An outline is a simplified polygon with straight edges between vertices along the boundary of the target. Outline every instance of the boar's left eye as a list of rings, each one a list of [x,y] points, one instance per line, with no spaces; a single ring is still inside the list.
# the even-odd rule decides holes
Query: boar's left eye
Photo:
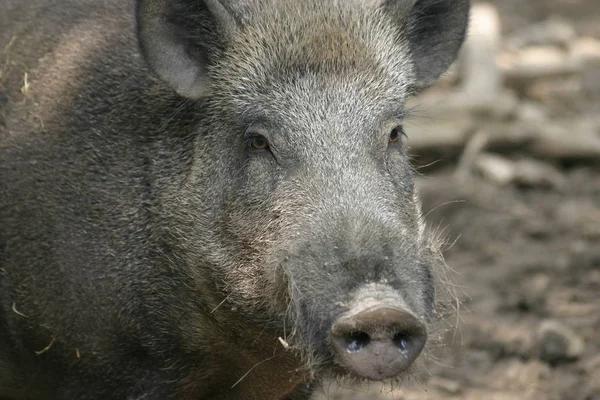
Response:
[[[401,141],[406,137],[406,134],[402,125],[397,125],[399,126],[394,127],[391,132],[389,136],[388,143],[393,143]]]
[[[261,135],[257,135],[251,138],[251,146],[255,149],[261,150],[265,150],[269,148],[269,143],[267,139],[263,136]]]

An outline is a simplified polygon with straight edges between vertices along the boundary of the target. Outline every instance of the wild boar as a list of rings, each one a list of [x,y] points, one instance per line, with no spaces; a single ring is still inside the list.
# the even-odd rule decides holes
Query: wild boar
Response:
[[[326,376],[381,380],[400,377],[421,353],[435,314],[436,270],[441,260],[439,248],[425,227],[406,149],[406,99],[434,82],[454,60],[464,38],[469,13],[469,0],[138,0],[3,0],[0,4],[0,86],[0,399],[18,400],[308,399],[314,382]]]

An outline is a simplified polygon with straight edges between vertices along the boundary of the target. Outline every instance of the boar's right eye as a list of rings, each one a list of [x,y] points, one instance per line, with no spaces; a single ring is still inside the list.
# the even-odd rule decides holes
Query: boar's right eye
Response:
[[[389,143],[393,143],[404,140],[406,136],[406,134],[402,125],[401,125],[394,127],[391,132],[388,139]]]
[[[267,139],[263,136],[261,135],[257,135],[251,138],[251,144],[252,148],[260,150],[265,150],[269,148],[269,143]]]

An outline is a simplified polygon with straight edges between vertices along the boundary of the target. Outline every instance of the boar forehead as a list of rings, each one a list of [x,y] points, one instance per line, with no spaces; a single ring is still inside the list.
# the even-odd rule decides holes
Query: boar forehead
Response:
[[[412,70],[407,43],[403,39],[403,33],[381,12],[354,2],[287,2],[270,2],[272,9],[257,11],[240,31],[227,50],[224,58],[215,70],[218,98],[230,100],[233,111],[246,117],[253,114],[275,112],[278,119],[282,118],[292,124],[306,113],[308,117],[327,110],[341,116],[362,110],[363,117],[380,117],[376,114],[399,108],[405,99],[408,86],[412,83]]]

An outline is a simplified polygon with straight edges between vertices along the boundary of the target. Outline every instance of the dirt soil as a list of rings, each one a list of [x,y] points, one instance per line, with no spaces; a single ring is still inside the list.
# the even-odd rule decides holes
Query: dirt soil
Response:
[[[445,253],[461,301],[459,329],[446,332],[443,346],[403,383],[395,391],[373,384],[368,387],[346,389],[326,384],[315,397],[320,400],[383,399],[524,400],[600,400],[600,159],[563,161],[544,160],[561,172],[563,182],[557,186],[498,185],[475,175],[463,184],[454,179],[455,161],[442,160],[440,170],[429,168],[419,180],[424,200],[424,210],[433,210],[426,216],[430,224],[446,229],[450,247]],[[570,21],[580,35],[600,36],[600,5],[597,0],[492,0],[501,13],[504,34],[555,15]],[[584,119],[597,114],[600,110],[595,107],[577,116]],[[511,154],[512,159],[530,155]]]

